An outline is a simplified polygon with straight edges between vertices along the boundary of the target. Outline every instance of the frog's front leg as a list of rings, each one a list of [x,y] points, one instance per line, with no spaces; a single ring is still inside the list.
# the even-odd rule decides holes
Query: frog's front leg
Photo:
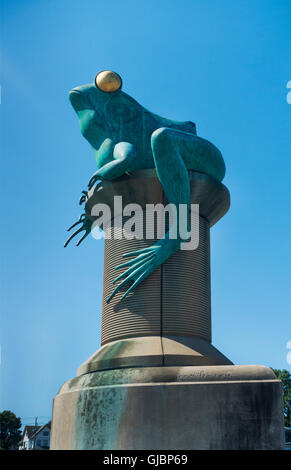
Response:
[[[127,268],[124,272],[115,279],[113,283],[121,281],[107,300],[108,303],[124,285],[129,281],[132,283],[121,299],[123,299],[149,275],[175,252],[180,249],[180,245],[182,241],[186,241],[190,236],[188,215],[190,206],[190,186],[188,172],[180,151],[174,140],[170,139],[166,129],[162,128],[154,132],[151,140],[153,157],[157,174],[166,196],[168,202],[175,206],[177,216],[173,222],[176,226],[174,231],[178,236],[172,239],[170,235],[170,230],[166,233],[165,238],[160,240],[150,247],[123,255],[124,258],[134,256],[135,258],[114,268],[119,269]],[[183,227],[183,238],[179,235]],[[181,205],[185,205],[183,210],[181,212]],[[184,215],[185,220],[181,219]]]
[[[95,183],[99,180],[112,180],[117,178],[123,175],[127,172],[131,171],[135,169],[137,165],[137,160],[136,153],[135,149],[133,145],[127,142],[121,142],[115,145],[113,153],[113,160],[112,160],[104,165],[99,169],[94,174],[89,181],[88,188],[91,189]]]

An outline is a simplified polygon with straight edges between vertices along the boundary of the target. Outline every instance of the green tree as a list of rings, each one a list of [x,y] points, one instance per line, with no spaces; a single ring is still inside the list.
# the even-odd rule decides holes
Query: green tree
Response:
[[[291,373],[285,369],[281,370],[277,369],[272,369],[278,379],[282,381],[283,395],[284,416],[284,420],[285,426],[290,427],[291,425],[290,415],[291,413]]]
[[[0,413],[0,448],[4,450],[11,450],[17,448],[17,445],[21,438],[21,434],[22,434],[20,430],[21,426],[21,419],[12,412],[7,410]]]

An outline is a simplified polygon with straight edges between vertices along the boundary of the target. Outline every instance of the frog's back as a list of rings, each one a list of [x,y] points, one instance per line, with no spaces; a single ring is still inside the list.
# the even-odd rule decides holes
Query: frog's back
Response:
[[[192,121],[178,121],[163,117],[150,111],[124,92],[121,92],[117,103],[120,107],[120,102],[123,106],[118,109],[118,116],[122,112],[125,118],[125,122],[128,124],[133,121],[142,129],[141,133],[144,135],[150,136],[152,132],[160,128],[170,128],[196,135],[197,135],[196,126]],[[140,135],[140,132],[136,132],[135,135]],[[120,125],[119,120],[118,123]]]
[[[149,112],[154,120],[157,128],[162,128],[162,127],[175,129],[178,130],[196,135],[197,135],[196,128],[196,124],[191,121],[177,121],[166,118],[163,117],[153,113]]]

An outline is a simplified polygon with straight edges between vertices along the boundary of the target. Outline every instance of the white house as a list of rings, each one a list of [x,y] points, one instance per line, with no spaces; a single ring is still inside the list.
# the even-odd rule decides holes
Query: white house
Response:
[[[50,422],[42,426],[25,426],[22,439],[19,444],[19,450],[48,450],[50,445],[50,438],[51,422]]]

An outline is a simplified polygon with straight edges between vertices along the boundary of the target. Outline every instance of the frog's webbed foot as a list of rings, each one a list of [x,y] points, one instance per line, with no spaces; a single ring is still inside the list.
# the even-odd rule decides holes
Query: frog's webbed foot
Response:
[[[124,268],[128,268],[124,272],[114,279],[113,284],[123,279],[107,299],[108,304],[116,294],[127,282],[131,281],[132,284],[122,297],[121,300],[122,300],[148,276],[177,250],[179,249],[181,240],[165,238],[167,239],[160,240],[152,246],[136,251],[124,254],[124,258],[136,256],[135,258],[129,261],[119,265],[114,268],[115,270]]]
[[[76,246],[79,246],[82,241],[88,236],[91,230],[93,222],[89,219],[85,213],[83,213],[79,218],[77,222],[76,222],[67,229],[67,231],[69,231],[73,228],[80,224],[82,225],[67,239],[67,240],[64,245],[65,248],[73,238],[81,232],[85,232],[84,234],[77,243]]]

